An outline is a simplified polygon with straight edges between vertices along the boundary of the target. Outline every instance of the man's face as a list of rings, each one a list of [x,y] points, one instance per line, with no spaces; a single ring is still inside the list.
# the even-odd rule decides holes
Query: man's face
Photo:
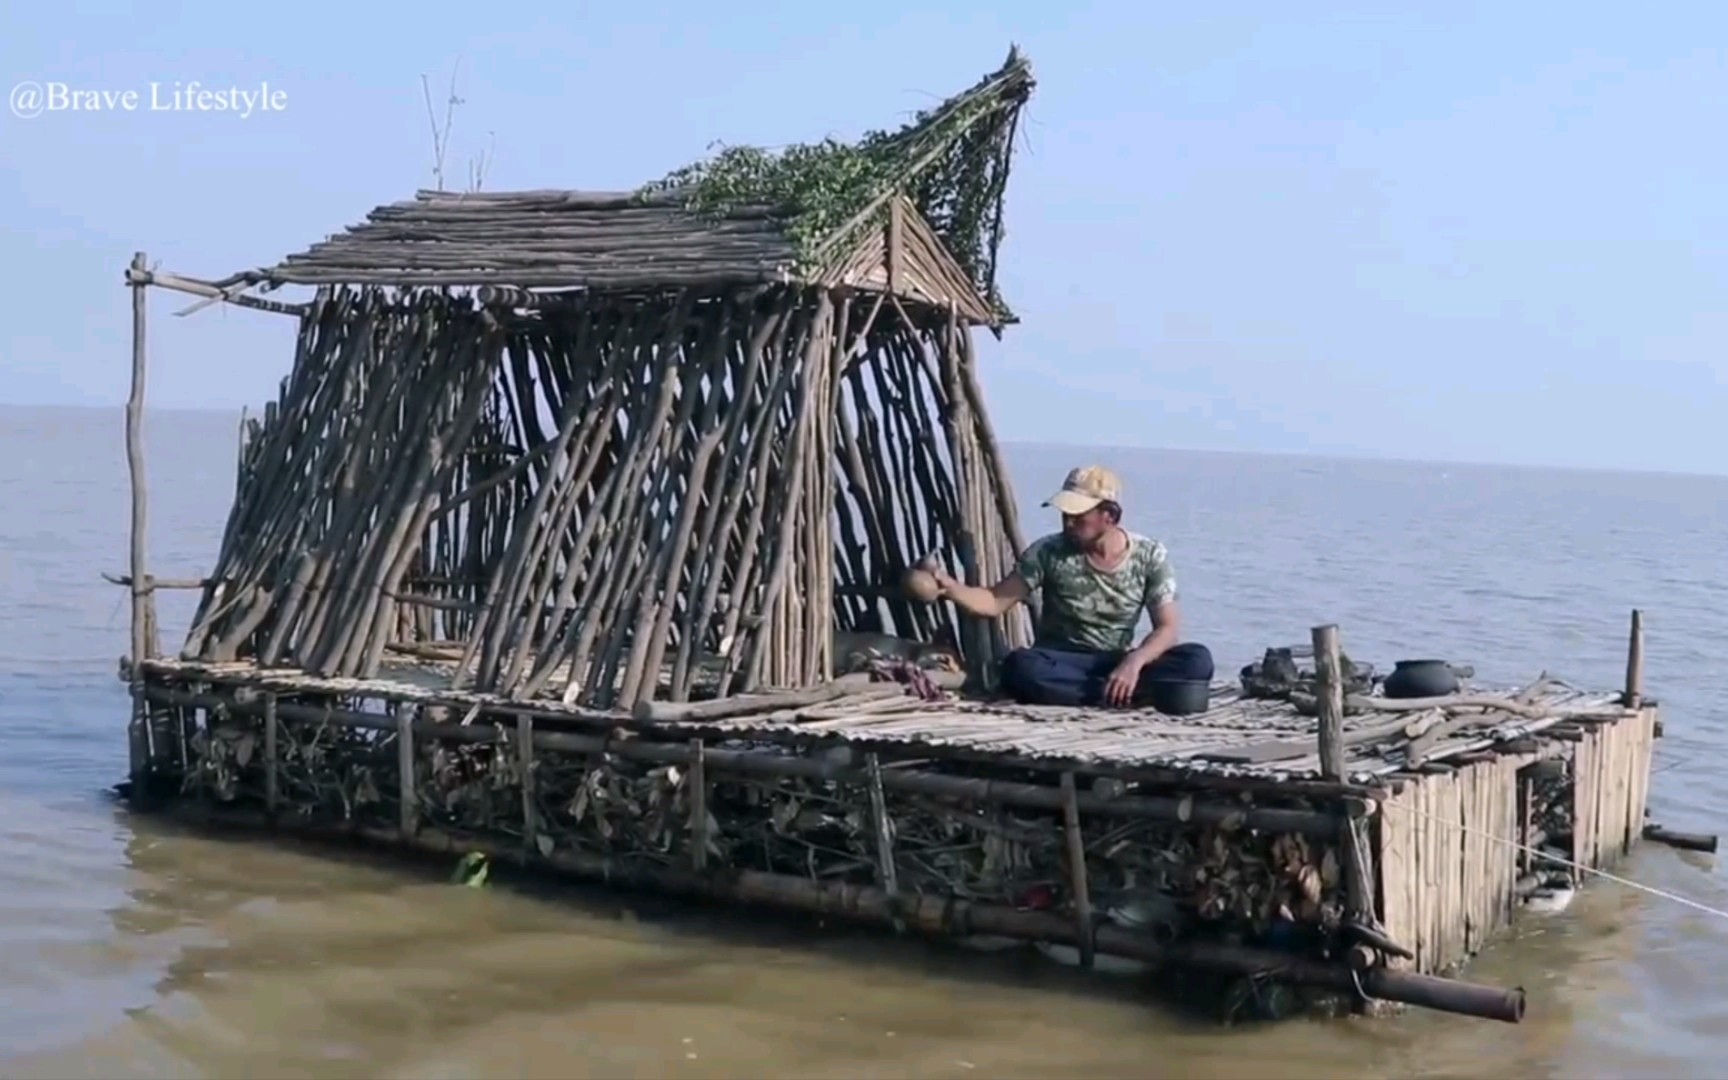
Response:
[[[1087,546],[1096,542],[1106,534],[1112,526],[1112,522],[1103,508],[1099,506],[1078,515],[1062,514],[1063,532],[1074,543],[1081,546]]]

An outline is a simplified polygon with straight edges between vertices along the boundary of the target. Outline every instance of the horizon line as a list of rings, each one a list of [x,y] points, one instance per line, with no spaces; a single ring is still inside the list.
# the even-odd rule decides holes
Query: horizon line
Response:
[[[1104,442],[1052,442],[1047,440],[1002,438],[1004,445],[1043,450],[1118,451],[1252,457],[1299,458],[1323,461],[1472,468],[1541,470],[1612,475],[1665,476],[1700,479],[1728,479],[1728,472],[1525,462],[1454,458],[1407,458],[1364,452],[1296,450],[1262,450]],[[261,415],[262,409],[251,405],[228,406],[153,405],[145,403],[145,414]],[[0,410],[57,410],[124,413],[125,404],[95,404],[63,402],[13,402],[0,400]]]

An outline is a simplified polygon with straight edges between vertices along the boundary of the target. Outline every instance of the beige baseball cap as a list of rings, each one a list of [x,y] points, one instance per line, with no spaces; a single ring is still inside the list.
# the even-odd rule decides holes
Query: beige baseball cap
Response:
[[[1103,466],[1087,466],[1072,470],[1067,475],[1061,489],[1042,505],[1054,508],[1065,514],[1076,515],[1085,513],[1104,501],[1120,502],[1121,484],[1116,474]]]

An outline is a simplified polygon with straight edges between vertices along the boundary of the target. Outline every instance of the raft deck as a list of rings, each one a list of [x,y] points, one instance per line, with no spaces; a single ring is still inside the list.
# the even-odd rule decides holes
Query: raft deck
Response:
[[[1279,924],[1335,936],[1364,919],[1390,951],[1366,965],[1384,997],[1412,1000],[1386,979],[1453,972],[1506,927],[1531,891],[1617,860],[1639,839],[1657,708],[1543,678],[1521,688],[1475,688],[1423,702],[1352,698],[1342,724],[1345,776],[1325,775],[1317,719],[1287,700],[1252,698],[1220,681],[1207,712],[1178,718],[1147,710],[1072,709],[958,697],[922,701],[907,685],[852,676],[820,687],[691,703],[657,702],[631,713],[461,691],[423,664],[374,679],[328,678],[246,664],[154,659],[142,665],[157,731],[150,757],[208,805],[269,810],[275,822],[352,829],[440,850],[483,850],[589,876],[842,914],[869,915],[947,933],[993,931],[1243,971],[1271,960],[1228,952]],[[1156,940],[1123,936],[1104,913],[1153,895],[1172,906]],[[358,741],[314,754],[283,749],[326,739],[333,725]],[[1054,885],[1055,912],[1027,911],[1026,895]],[[1519,1002],[1461,1008],[1506,1019],[1523,1010]],[[906,917],[907,896],[946,905]],[[974,912],[955,924],[956,901]]]

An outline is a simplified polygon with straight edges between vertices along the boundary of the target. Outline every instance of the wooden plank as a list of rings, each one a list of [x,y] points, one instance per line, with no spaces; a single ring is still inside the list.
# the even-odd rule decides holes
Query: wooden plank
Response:
[[[1572,860],[1579,865],[1589,867],[1594,866],[1592,832],[1594,819],[1593,786],[1592,780],[1595,755],[1595,732],[1585,732],[1575,748],[1573,763],[1573,841]]]
[[[1462,815],[1462,784],[1458,772],[1440,778],[1445,801],[1441,839],[1446,856],[1443,868],[1445,879],[1445,902],[1443,932],[1445,947],[1445,963],[1449,966],[1456,964],[1462,957],[1462,924],[1461,898],[1463,857],[1463,834],[1457,827]]]
[[[1291,740],[1277,740],[1255,743],[1206,755],[1209,760],[1233,764],[1263,764],[1300,758],[1318,753],[1319,743],[1317,734],[1314,738]],[[1341,738],[1342,747],[1350,748],[1401,735],[1409,721],[1408,717],[1394,717],[1374,724],[1345,731]]]
[[[1385,800],[1372,832],[1378,841],[1375,864],[1380,883],[1381,922],[1391,938],[1415,952],[1417,935],[1411,918],[1410,872],[1412,860],[1410,803],[1415,792],[1409,787]],[[1390,956],[1387,963],[1396,968],[1410,968],[1416,961]]]
[[[1433,943],[1431,926],[1434,889],[1429,831],[1431,827],[1429,819],[1429,778],[1419,777],[1411,782],[1408,789],[1412,793],[1414,871],[1412,897],[1414,901],[1414,925],[1418,943],[1409,946],[1418,952],[1419,971],[1433,972]]]
[[[1647,706],[1640,709],[1639,720],[1641,731],[1640,755],[1635,767],[1635,791],[1633,801],[1633,829],[1641,836],[1646,811],[1653,758],[1653,749],[1657,711],[1654,707]]]
[[[1621,784],[1626,775],[1626,724],[1620,721],[1602,725],[1602,744],[1605,750],[1602,761],[1605,773],[1602,789],[1602,857],[1605,866],[1612,866],[1624,853],[1623,843],[1626,838],[1626,792]]]
[[[1461,869],[1461,948],[1466,954],[1476,951],[1480,930],[1477,914],[1477,903],[1480,887],[1479,873],[1480,837],[1478,830],[1481,824],[1480,799],[1482,766],[1474,763],[1461,769],[1457,775],[1462,789]]]

